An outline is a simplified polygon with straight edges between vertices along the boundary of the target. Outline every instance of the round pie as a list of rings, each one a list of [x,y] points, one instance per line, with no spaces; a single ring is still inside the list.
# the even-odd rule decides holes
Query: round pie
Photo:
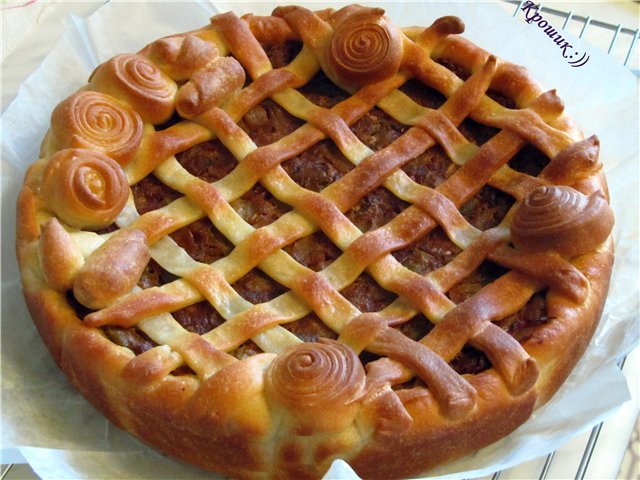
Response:
[[[613,259],[610,234],[614,222],[595,135],[586,139],[567,116],[555,91],[544,91],[525,69],[495,57],[460,36],[465,27],[458,17],[442,17],[426,28],[395,26],[380,9],[353,5],[337,10],[311,11],[301,7],[278,7],[271,16],[220,14],[201,29],[160,39],[135,52],[118,55],[97,67],[84,87],[57,105],[38,160],[29,168],[18,202],[17,250],[27,305],[43,339],[70,382],[114,423],[160,451],[200,467],[240,478],[320,478],[337,458],[345,459],[360,476],[385,478],[415,475],[486,446],[510,433],[556,392],[586,348],[597,325],[607,292]]]

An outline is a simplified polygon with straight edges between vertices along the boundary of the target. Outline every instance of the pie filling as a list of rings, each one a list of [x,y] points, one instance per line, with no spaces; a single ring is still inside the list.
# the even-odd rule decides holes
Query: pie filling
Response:
[[[284,162],[281,166],[293,180],[306,189],[319,192],[354,167],[330,140],[323,140],[301,154]],[[449,263],[461,251],[438,226],[410,244],[393,252],[395,259],[409,269],[423,275]],[[198,262],[211,263],[229,254],[235,248],[206,217],[171,234],[172,239]],[[259,146],[271,143],[295,130],[302,124],[272,100],[266,100],[249,111],[239,124]],[[236,158],[218,141],[212,140],[195,146],[177,155],[177,159],[190,173],[210,182],[223,178],[237,166]],[[362,232],[382,227],[409,206],[382,186],[367,195],[345,214]],[[486,185],[459,210],[476,229],[484,230],[498,225],[514,202],[513,197]],[[273,197],[268,190],[258,183],[231,205],[246,222],[257,228],[270,224],[292,208]],[[315,271],[322,271],[343,253],[321,230],[284,247],[284,251],[301,264]],[[402,135],[407,128],[380,110],[374,108],[355,123],[351,129],[363,143],[373,150],[381,149]],[[403,166],[404,172],[417,183],[434,188],[458,169],[439,145],[429,149]],[[395,300],[396,295],[382,288],[366,271],[340,293],[362,312],[379,312]],[[525,339],[535,327],[547,321],[545,292],[538,292],[522,310],[496,323],[519,341]],[[255,304],[269,301],[286,292],[286,288],[255,268],[231,285],[243,298]],[[150,174],[132,187],[136,208],[140,214],[157,209],[181,196]],[[188,331],[203,334],[222,324],[225,320],[208,302],[204,301],[173,312],[174,318]],[[475,272],[447,292],[452,301],[460,303],[503,274],[506,270],[486,260]],[[321,73],[300,90],[307,98],[326,108],[349,97]],[[301,319],[282,325],[302,340],[312,342],[320,338],[337,338],[336,334],[312,312]],[[110,340],[139,354],[156,345],[143,333],[135,328],[108,326],[102,329]],[[460,374],[480,372],[491,367],[487,355],[467,345],[450,364]],[[509,163],[512,168],[535,176],[549,160],[533,147],[525,147]],[[403,92],[422,105],[436,109],[446,99],[439,93],[415,81],[402,86]],[[143,289],[172,282],[176,278],[151,260],[138,284]],[[433,328],[433,324],[421,313],[395,328],[414,340],[421,338]],[[460,125],[460,131],[471,142],[480,145],[492,137],[497,131],[468,119]],[[287,64],[300,49],[297,43],[264,46],[275,68]],[[231,353],[240,358],[260,353],[259,347],[250,340]],[[493,92],[492,97],[507,107],[513,107],[513,101]],[[377,356],[366,351],[360,355],[363,364],[375,360]],[[70,301],[82,318],[88,311],[70,297]],[[469,74],[454,65],[445,65],[462,78]],[[180,368],[175,374],[189,374],[189,368]]]

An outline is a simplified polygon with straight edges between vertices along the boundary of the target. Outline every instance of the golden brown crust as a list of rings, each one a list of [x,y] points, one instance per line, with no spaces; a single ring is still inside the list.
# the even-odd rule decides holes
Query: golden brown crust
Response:
[[[204,113],[214,107],[218,106],[231,95],[241,88],[245,81],[245,73],[240,64],[234,59],[230,57],[219,57],[205,68],[199,70],[180,88],[177,98],[177,111],[182,117],[190,119]]]
[[[148,58],[166,74],[177,82],[183,83],[205,67],[211,62],[218,58],[218,51],[217,47],[194,34],[183,35],[160,39],[148,45],[140,53]]]
[[[539,394],[538,404],[541,405],[547,402],[562,384],[586,349],[598,325],[608,290],[611,270],[614,262],[613,241],[609,238],[602,246],[595,251],[576,258],[573,263],[589,280],[589,297],[579,305],[554,292],[549,292],[549,316],[554,319],[549,327],[536,330],[523,345],[538,362],[541,366],[541,379],[538,386]]]
[[[38,255],[40,262],[44,279],[52,289],[60,291],[65,291],[73,288],[73,283],[76,276],[84,263],[84,258],[78,248],[74,243],[71,237],[58,220],[54,217],[43,226],[40,238]]]
[[[40,160],[29,169],[17,205],[17,250],[28,307],[43,340],[72,384],[113,422],[163,452],[199,466],[239,478],[320,478],[335,458],[345,458],[363,478],[412,476],[481,448],[510,433],[556,392],[588,345],[602,311],[612,266],[611,214],[595,136],[583,140],[554,91],[544,92],[526,70],[502,61],[456,35],[464,29],[460,19],[445,16],[428,28],[399,29],[379,10],[354,6],[315,13],[300,7],[280,7],[269,17],[217,15],[209,27],[156,41],[134,55],[120,55],[96,68],[86,87],[56,106]],[[354,167],[320,192],[301,188],[280,165],[328,138]],[[237,124],[252,108],[269,98],[302,121],[302,126],[275,142],[260,146]],[[392,254],[439,227],[460,251],[450,262],[424,275],[404,267]],[[188,173],[173,156],[211,138],[217,138],[239,162],[226,177],[211,183]],[[234,245],[229,255],[209,264],[193,260],[169,235],[205,217]],[[258,182],[292,209],[270,224],[256,229],[233,210],[232,203]],[[381,227],[362,232],[345,213],[381,187],[410,205]],[[497,225],[482,231],[471,224],[460,211],[486,184],[507,194],[516,204]],[[284,247],[319,230],[341,250],[340,257],[319,273],[292,259]],[[350,127],[375,107],[405,126],[401,136],[375,152],[361,141]],[[451,174],[433,188],[414,182],[401,167],[436,145],[452,160]],[[360,311],[342,292],[364,272],[397,298],[379,312]],[[128,188],[149,175],[179,194],[177,201],[140,215]],[[286,289],[271,301],[251,304],[233,286],[252,269],[259,269]],[[544,295],[547,319],[518,340],[498,325],[520,311],[536,295]],[[321,70],[350,96],[329,109],[312,103],[298,91]],[[184,328],[171,313],[205,301],[224,318],[221,324],[202,334]],[[506,271],[456,303],[448,293],[487,261]],[[338,337],[305,344],[284,326],[312,313]],[[537,176],[516,170],[509,161],[528,143],[551,159]],[[305,43],[290,64],[275,70],[260,42],[273,43],[292,40]],[[423,107],[399,90],[410,78],[438,91],[446,100],[438,109]],[[466,345],[485,354],[491,367],[476,373],[459,374],[451,364]],[[141,352],[112,342],[107,331],[132,327],[149,339],[150,347]],[[459,130],[467,117],[499,132],[481,145],[472,144]],[[151,289],[136,285],[152,257],[173,279]],[[401,327],[420,313],[433,328],[412,338]],[[240,359],[232,352],[250,340],[263,352]],[[359,53],[383,52],[379,61],[362,66]],[[515,109],[499,105],[489,91],[513,100]],[[457,76],[446,64],[466,70],[468,78]],[[183,119],[157,129],[177,112]],[[553,209],[563,221],[546,222]]]

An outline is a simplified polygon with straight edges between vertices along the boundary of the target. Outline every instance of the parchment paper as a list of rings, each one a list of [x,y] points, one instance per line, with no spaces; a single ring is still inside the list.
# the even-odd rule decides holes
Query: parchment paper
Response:
[[[87,18],[67,17],[62,37],[51,46],[51,51],[19,89],[8,74],[3,76],[5,90],[19,92],[2,116],[2,443],[3,463],[25,459],[43,479],[85,478],[102,479],[178,478],[182,479],[217,478],[207,473],[160,455],[110,424],[69,385],[51,359],[32,324],[22,297],[14,251],[15,227],[15,201],[27,166],[38,157],[39,144],[49,124],[49,114],[57,103],[83,85],[95,66],[117,53],[137,50],[158,37],[203,26],[211,15],[224,11],[270,13],[274,6],[291,2],[201,2],[111,2],[99,7]],[[530,68],[541,83],[556,90],[586,135],[597,134],[601,142],[601,158],[607,172],[615,214],[616,261],[610,294],[600,326],[587,353],[557,395],[518,430],[501,441],[469,457],[431,473],[431,478],[467,478],[491,473],[546,454],[579,433],[594,426],[629,398],[624,378],[615,362],[638,343],[638,144],[638,82],[631,73],[595,48],[564,34],[578,52],[590,54],[587,64],[578,68],[571,67],[556,44],[535,24],[527,25],[522,15],[513,20],[500,5],[489,2],[366,2],[384,7],[389,15],[399,26],[427,25],[442,15],[458,15],[467,23],[466,36],[498,56]],[[326,478],[356,478],[346,463],[337,460]],[[312,9],[338,7],[345,3],[299,2]],[[42,43],[48,42],[47,27],[53,32],[57,26],[42,25]]]

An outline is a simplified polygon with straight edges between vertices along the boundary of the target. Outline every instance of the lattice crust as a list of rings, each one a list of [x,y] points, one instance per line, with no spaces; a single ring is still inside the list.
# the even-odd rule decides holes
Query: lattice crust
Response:
[[[235,476],[320,477],[334,458],[347,458],[362,476],[411,475],[491,443],[515,428],[554,393],[588,343],[604,303],[612,259],[609,237],[613,221],[598,157],[598,138],[584,138],[563,113],[563,104],[554,91],[543,92],[525,70],[494,57],[460,37],[464,24],[455,17],[443,17],[427,28],[398,28],[378,9],[353,6],[313,13],[301,7],[277,8],[272,17],[218,15],[203,29],[158,40],[137,53],[117,56],[96,68],[87,86],[56,106],[40,160],[29,170],[18,206],[18,250],[28,304],[44,339],[72,382],[112,420],[152,445],[187,461]],[[282,166],[322,141],[329,141],[352,166],[340,178],[315,192],[296,183]],[[241,125],[246,113],[268,99],[299,121],[300,126],[273,142],[259,146]],[[393,255],[437,230],[456,247],[450,262],[421,274],[409,269]],[[191,174],[175,156],[216,138],[238,162],[214,182]],[[228,254],[210,263],[195,260],[170,235],[205,218],[228,243]],[[496,226],[484,230],[474,227],[460,211],[486,184],[514,199],[514,204]],[[361,231],[347,213],[380,187],[407,206],[383,226]],[[383,148],[371,149],[354,133],[353,124],[375,109],[402,125],[403,133]],[[440,148],[452,162],[448,177],[432,188],[416,182],[401,168],[432,148]],[[287,208],[267,225],[252,226],[233,206],[257,185]],[[300,239],[322,234],[340,254],[318,272],[300,263],[287,249]],[[364,274],[395,298],[379,311],[361,311],[344,292]],[[534,299],[545,298],[546,320],[518,341],[499,325]],[[235,283],[256,270],[276,281],[283,291],[270,300],[252,303],[240,294]],[[175,191],[169,204],[140,213],[131,192],[144,178]],[[172,314],[205,301],[221,319],[204,334],[187,330]],[[300,91],[321,72],[345,94],[334,106],[318,106]],[[502,273],[458,302],[449,293],[489,261]],[[331,335],[309,344],[285,326],[313,313]],[[550,159],[538,176],[515,169],[509,162],[529,144]],[[452,364],[462,351],[471,347],[487,356],[491,368],[471,374],[458,373]],[[400,88],[411,81],[438,92],[447,100],[437,108],[422,106]],[[264,47],[288,41],[303,44],[290,63],[274,69]],[[114,344],[106,332],[133,328],[149,345],[140,351]],[[479,146],[460,133],[467,118],[498,132]],[[138,281],[152,262],[167,278],[149,289]],[[429,324],[418,339],[405,335],[408,321]],[[250,342],[253,347],[245,356],[236,353]],[[499,95],[513,104],[511,109],[495,100]]]

